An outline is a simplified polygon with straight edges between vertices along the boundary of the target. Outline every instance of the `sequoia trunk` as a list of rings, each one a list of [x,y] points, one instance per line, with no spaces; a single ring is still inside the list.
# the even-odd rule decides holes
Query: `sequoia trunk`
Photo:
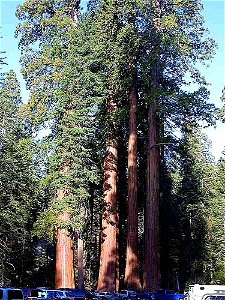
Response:
[[[127,233],[127,242],[126,257],[125,280],[125,286],[130,289],[140,289],[141,287],[139,274],[138,259],[138,228],[137,205],[137,104],[138,100],[137,83],[137,77],[134,73],[132,80],[132,85],[129,94],[129,128],[128,151],[128,210]]]
[[[118,226],[117,203],[117,143],[114,132],[112,127],[111,130],[108,134],[105,157],[104,162],[104,166],[103,173],[104,171],[103,193],[102,222],[101,245],[100,263],[99,276],[97,290],[100,291],[112,291],[110,292],[118,291],[118,255],[117,242]],[[113,100],[112,93],[109,96],[107,107],[107,114],[113,114],[116,110],[116,106]]]
[[[144,238],[144,290],[155,291],[159,288],[160,282],[160,260],[159,237],[159,177],[160,159],[160,155],[158,141],[159,131],[158,120],[154,105],[150,105],[149,111],[148,122],[148,147],[147,170],[147,190],[145,210]]]
[[[81,239],[78,235],[77,253],[78,269],[78,288],[80,289],[84,289],[84,258],[83,260],[84,247],[82,237]]]
[[[67,229],[62,228],[58,227],[57,229],[56,238],[56,258],[55,281],[55,288],[75,288],[74,274],[73,251],[73,241]],[[67,222],[71,219],[68,213],[65,212],[59,216],[59,221],[63,222]],[[58,201],[62,200],[64,196],[64,192],[65,191],[61,190],[58,193]]]
[[[152,31],[151,36],[152,34],[153,45],[152,49],[151,84],[150,88],[151,92],[148,115],[148,138],[147,151],[148,149],[147,158],[147,175],[145,215],[144,232],[144,276],[143,281],[144,289],[150,291],[156,291],[160,286],[160,252],[159,229],[159,205],[160,193],[159,189],[160,171],[160,149],[159,138],[160,134],[159,117],[157,109],[160,107],[159,102],[160,100],[158,96],[160,65],[160,27],[161,5],[164,0],[152,0],[151,2],[152,18],[151,16]]]
[[[66,228],[61,228],[61,224],[57,229],[56,236],[56,255],[55,278],[55,288],[75,288],[74,267],[74,253],[73,240],[70,235],[70,234]],[[80,2],[80,0],[73,0],[71,4],[70,11],[71,18],[74,26],[77,26],[78,18],[78,13]],[[58,216],[59,223],[65,223],[70,221],[70,214],[65,211]],[[68,173],[70,169],[70,161],[63,163],[60,168],[60,172],[62,176]],[[62,189],[58,191],[57,201],[62,201],[66,195],[64,194],[69,192]],[[65,111],[66,110],[65,114],[68,115],[71,113],[71,108],[65,107]]]

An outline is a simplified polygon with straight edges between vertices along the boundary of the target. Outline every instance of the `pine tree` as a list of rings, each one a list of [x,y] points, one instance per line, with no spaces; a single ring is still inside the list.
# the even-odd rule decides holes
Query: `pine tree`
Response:
[[[37,201],[37,196],[36,192],[37,178],[34,172],[36,168],[33,158],[34,143],[29,133],[25,131],[26,125],[19,115],[19,111],[21,102],[19,84],[14,71],[9,71],[6,75],[0,90],[0,97],[1,107],[0,114],[1,130],[0,143],[1,147],[0,152],[0,162],[1,174],[0,178],[1,186],[1,194],[0,201],[1,211],[0,215],[1,221],[1,248],[0,248],[2,260],[1,261],[2,266],[1,271],[2,285],[17,285],[21,282],[28,282],[26,273],[31,271],[31,267],[34,257],[32,239],[31,235],[34,218],[33,213],[35,209]]]
[[[7,63],[5,61],[6,57],[2,55],[6,54],[5,53],[5,51],[0,51],[0,70],[2,70],[2,65],[4,65]],[[2,84],[3,76],[5,74],[0,73],[0,84]],[[0,40],[2,38],[0,35]],[[1,26],[0,28],[1,30]]]
[[[224,231],[224,204],[225,206],[224,197],[224,153],[222,153],[222,156],[216,166],[213,170],[209,170],[208,174],[207,179],[204,180],[204,187],[208,197],[209,197],[208,203],[209,203],[208,207],[209,215],[208,221],[207,240],[207,249],[208,258],[206,262],[206,265],[208,276],[210,279],[210,283],[217,283],[224,284],[224,278],[225,280],[224,271]]]
[[[171,261],[167,266],[167,271],[173,276],[175,282],[175,275],[179,280],[179,285],[181,289],[195,280],[205,283],[215,282],[212,264],[217,265],[215,258],[221,250],[215,250],[214,246],[221,237],[221,208],[223,204],[223,200],[217,194],[217,173],[212,156],[210,154],[210,147],[209,142],[198,127],[190,123],[184,127],[183,136],[180,145],[179,154],[175,161],[173,169],[176,165],[176,167],[172,173],[173,187],[171,197],[170,211],[172,215],[168,221],[167,226],[168,227],[167,233],[169,237],[167,245],[171,243],[170,250],[167,249],[167,262]],[[211,234],[213,230],[216,234]]]

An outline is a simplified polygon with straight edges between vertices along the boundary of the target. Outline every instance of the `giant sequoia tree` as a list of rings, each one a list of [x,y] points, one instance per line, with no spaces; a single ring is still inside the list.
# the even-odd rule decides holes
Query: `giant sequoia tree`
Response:
[[[137,200],[137,185],[138,181],[137,172],[137,163],[138,159],[137,154],[137,111],[139,98],[138,93],[138,62],[137,57],[139,50],[139,45],[137,44],[138,36],[136,22],[136,14],[135,12],[137,8],[134,3],[125,2],[126,10],[130,12],[127,17],[126,32],[124,39],[129,38],[129,42],[126,49],[126,55],[128,63],[128,74],[127,74],[129,85],[128,93],[129,117],[128,146],[128,197],[127,220],[127,236],[126,257],[125,280],[125,287],[133,289],[141,289],[141,284],[139,274],[138,244],[138,223]]]
[[[206,119],[210,123],[212,116],[213,106],[207,104],[208,93],[205,87],[205,82],[195,67],[195,62],[199,60],[210,59],[213,52],[213,41],[205,37],[204,23],[201,14],[201,4],[197,1],[190,1],[185,3],[170,1],[147,1],[141,3],[135,1],[131,4],[114,1],[98,1],[91,3],[89,12],[93,19],[96,40],[98,40],[101,47],[97,48],[98,54],[94,49],[90,64],[93,71],[93,56],[102,53],[103,75],[106,85],[106,99],[110,99],[111,106],[119,113],[117,119],[106,104],[106,115],[104,125],[106,129],[105,140],[114,141],[114,149],[117,142],[117,134],[113,129],[116,121],[118,126],[125,123],[128,118],[124,111],[128,105],[127,97],[135,101],[130,105],[131,110],[130,119],[131,128],[130,137],[136,136],[135,114],[137,94],[148,109],[149,134],[148,145],[149,155],[148,159],[147,194],[145,213],[145,240],[144,287],[149,290],[156,289],[160,284],[159,235],[159,154],[160,146],[164,140],[164,136],[173,133],[172,123],[175,127],[180,127],[185,117]],[[116,270],[114,262],[117,256],[117,247],[115,241],[111,244],[104,243],[108,235],[103,232],[102,253],[105,259],[101,263],[98,289],[111,290],[116,289]],[[128,272],[130,253],[127,257],[126,284],[138,287],[138,283],[134,283],[136,274],[132,271],[137,272],[136,233],[129,225],[137,227],[135,219],[131,216],[129,207],[128,216],[128,247],[135,256],[134,264]],[[115,214],[115,207],[106,200],[103,204],[103,211],[109,214],[103,216],[103,231],[116,224],[115,220],[111,220],[110,215]],[[200,89],[193,93],[184,92],[181,87],[186,84],[185,79],[186,72],[197,83],[201,85]],[[136,181],[135,167],[128,169],[129,204],[135,197],[135,186],[131,194],[130,186]],[[104,178],[109,179],[113,172],[117,172],[116,155],[112,153],[110,162],[115,165],[107,165],[111,173]],[[107,184],[109,191],[117,190],[115,180],[114,183]],[[133,156],[135,162],[135,152],[130,151],[127,157]],[[146,120],[141,120],[138,126],[146,125]],[[107,256],[103,253],[114,253],[112,261],[111,254]],[[128,132],[128,127],[123,127],[123,132]],[[131,180],[131,169],[135,180]],[[132,234],[133,239],[132,246],[130,238]],[[135,151],[136,140],[133,147]],[[105,206],[110,207],[110,212]],[[195,28],[194,34],[191,28]]]
[[[65,239],[66,248],[59,247],[57,265],[62,270],[56,273],[56,286],[73,286],[73,268],[62,267],[60,256],[68,254],[70,266],[73,266],[72,237],[87,237],[87,245],[98,249],[96,253],[91,249],[92,257],[99,255],[98,241],[100,196],[102,191],[99,178],[102,171],[102,186],[103,186],[100,266],[98,280],[98,290],[114,291],[119,289],[119,250],[126,248],[126,262],[120,260],[125,267],[125,286],[140,289],[139,266],[144,269],[143,287],[147,290],[156,290],[160,285],[160,226],[160,200],[166,201],[164,195],[160,198],[160,179],[165,180],[160,174],[160,156],[167,166],[173,148],[167,151],[164,159],[163,145],[171,143],[171,137],[177,128],[181,128],[185,120],[202,119],[209,123],[213,120],[212,114],[214,107],[207,103],[208,97],[205,80],[199,73],[195,66],[196,62],[210,59],[213,53],[213,41],[207,38],[201,13],[201,3],[197,0],[181,1],[171,0],[119,1],[115,0],[89,1],[88,10],[76,25],[79,1],[25,1],[18,9],[17,14],[22,23],[17,28],[21,45],[23,74],[32,93],[26,110],[35,131],[44,126],[50,127],[51,133],[43,144],[47,152],[47,171],[43,181],[49,192],[48,202],[38,221],[58,228],[57,243]],[[142,180],[146,179],[144,218],[144,262],[138,260],[138,235],[143,231],[137,223],[138,191],[137,171]],[[118,242],[118,222],[127,234],[123,242],[126,246]],[[184,91],[190,78],[191,82],[199,85],[193,93]],[[144,139],[145,150],[138,149],[138,134]],[[118,207],[127,207],[126,211],[118,219]],[[117,165],[125,158],[129,158],[127,167]],[[60,277],[65,270],[68,274],[68,282]],[[96,239],[93,243],[88,235],[87,227]],[[85,222],[85,217],[89,214],[91,221]],[[140,167],[145,160],[145,171]],[[144,182],[140,182],[138,186],[145,186]],[[128,184],[122,183],[125,177]],[[126,153],[122,153],[121,149],[126,149]]]
[[[145,39],[145,53],[141,56],[141,60],[144,72],[142,76],[145,78],[148,73],[150,79],[147,83],[144,90],[146,101],[149,105],[148,122],[148,162],[147,185],[147,195],[145,217],[145,240],[144,285],[147,290],[155,290],[160,284],[159,236],[159,185],[160,145],[164,143],[166,135],[173,133],[172,123],[174,127],[178,126],[185,115],[192,115],[194,119],[199,113],[198,108],[200,104],[202,108],[201,116],[203,119],[208,117],[203,112],[207,113],[211,106],[207,104],[207,92],[205,87],[202,87],[193,94],[186,94],[182,91],[182,87],[185,83],[185,74],[189,73],[194,82],[204,86],[205,82],[196,69],[195,64],[196,60],[208,59],[213,54],[213,42],[209,39],[205,38],[204,34],[203,21],[201,15],[201,4],[197,1],[180,2],[168,1],[151,1],[151,4],[145,13],[150,15],[149,22],[146,21],[147,28],[143,36]],[[148,61],[149,69],[143,67]],[[193,28],[195,28],[193,35]]]
[[[70,118],[73,111],[73,105],[70,100],[58,97],[62,89],[60,81],[62,74],[63,66],[66,62],[70,45],[70,33],[76,24],[79,4],[80,1],[63,2],[61,1],[52,1],[48,3],[42,1],[38,3],[25,1],[23,5],[19,6],[17,12],[18,17],[23,23],[19,24],[17,34],[21,34],[20,41],[20,46],[22,53],[22,71],[29,87],[31,92],[27,110],[31,112],[30,117],[36,129],[40,126],[51,123],[50,127],[54,132],[51,141],[54,146],[52,150],[55,155],[51,156],[48,178],[52,176],[51,187],[53,193],[52,197],[56,191],[57,196],[53,204],[54,218],[53,222],[58,225],[56,240],[56,266],[55,287],[74,287],[73,250],[73,243],[70,230],[73,226],[71,224],[71,210],[69,203],[74,195],[71,189],[71,185],[70,174],[73,167],[73,157],[71,157],[71,151],[70,146],[72,142],[68,142],[67,130],[64,126],[64,120]],[[70,121],[71,128],[76,126],[76,121]]]
[[[131,3],[127,1],[120,3],[117,1],[103,1],[93,9],[97,12],[96,19],[97,28],[96,31],[96,36],[102,46],[101,49],[106,71],[104,75],[108,92],[104,123],[106,132],[104,137],[107,145],[103,170],[104,175],[103,192],[104,193],[102,223],[102,242],[98,290],[118,290],[118,281],[119,277],[118,272],[118,230],[117,201],[120,205],[125,199],[119,198],[117,183],[118,179],[118,154],[121,158],[123,153],[118,153],[119,132],[124,132],[125,137],[127,134],[127,125],[122,125],[128,120],[128,116],[124,114],[125,110],[129,107],[130,114],[129,119],[128,172],[128,189],[125,193],[128,197],[127,253],[126,260],[125,285],[134,288],[140,288],[140,283],[138,271],[138,263],[137,250],[138,246],[137,202],[137,109],[138,92],[137,73],[137,56],[138,50],[136,20],[136,12],[137,6],[135,2]]]
[[[120,99],[118,97],[118,81],[117,76],[119,73],[117,66],[118,61],[112,59],[118,55],[118,48],[114,46],[117,41],[117,36],[119,28],[118,7],[118,2],[113,0],[111,1],[102,1],[99,8],[99,12],[97,16],[97,37],[102,47],[102,52],[104,59],[103,65],[104,64],[107,75],[105,78],[107,87],[105,103],[100,108],[105,112],[104,122],[105,128],[104,133],[105,145],[103,169],[103,189],[102,218],[101,246],[99,275],[97,289],[101,291],[119,291],[118,256],[118,221],[117,200],[118,190],[117,186],[118,178],[118,117],[119,103]]]

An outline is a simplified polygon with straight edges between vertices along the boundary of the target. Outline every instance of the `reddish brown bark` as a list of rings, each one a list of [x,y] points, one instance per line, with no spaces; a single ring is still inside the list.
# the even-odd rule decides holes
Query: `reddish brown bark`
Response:
[[[158,127],[157,116],[153,106],[154,105],[150,105],[148,120],[149,125],[148,142],[148,148],[147,171],[147,194],[145,210],[144,240],[144,272],[143,285],[145,290],[154,291],[158,289],[160,284],[160,260],[159,237],[159,175],[160,157],[158,141]]]
[[[138,256],[138,227],[137,204],[137,105],[138,99],[137,84],[137,80],[135,75],[132,79],[132,86],[129,93],[129,128],[128,151],[128,212],[127,235],[126,262],[125,275],[125,286],[130,289],[140,289],[141,287],[140,279],[139,275]]]
[[[74,260],[73,262],[74,252],[73,241],[67,229],[58,227],[56,234],[56,255],[55,278],[55,288],[59,288],[63,287],[68,288],[75,288],[74,269]],[[73,0],[71,4],[70,11],[71,18],[75,27],[78,22],[78,13],[80,2],[80,0]],[[60,170],[61,175],[68,173],[71,166],[71,161],[67,161],[61,165]],[[63,223],[69,221],[70,217],[69,213],[65,212],[59,215],[58,220]],[[62,201],[64,197],[67,192],[62,189],[58,191],[57,201]],[[66,108],[66,115],[71,114],[73,107],[69,104]]]
[[[160,153],[159,140],[160,124],[156,109],[157,98],[156,94],[156,90],[159,85],[158,71],[157,66],[151,70],[152,88],[152,102],[149,106],[148,119],[148,145],[147,168],[147,177],[145,214],[144,235],[144,270],[143,285],[145,290],[154,291],[158,289],[160,284],[160,256],[159,233],[159,202],[160,194],[159,187],[160,165]]]
[[[159,189],[160,159],[160,148],[159,144],[160,126],[159,118],[157,110],[159,99],[157,90],[159,87],[159,76],[160,68],[159,70],[160,40],[160,30],[161,22],[160,18],[161,14],[161,5],[164,0],[152,0],[151,5],[152,15],[151,19],[152,29],[152,39],[154,42],[152,49],[152,57],[153,55],[151,71],[151,101],[149,105],[148,120],[148,133],[147,176],[145,216],[144,233],[144,267],[143,286],[145,290],[156,291],[160,286],[160,253],[159,230],[159,205],[160,193]]]
[[[56,258],[55,281],[55,288],[60,288],[64,287],[73,288],[75,287],[74,276],[73,252],[73,241],[71,238],[67,229],[58,228],[57,230],[56,239]],[[69,214],[65,212],[59,216],[59,220],[63,222],[71,220]],[[62,200],[64,196],[64,192],[65,191],[61,190],[58,193],[58,201]]]
[[[84,287],[84,269],[83,252],[84,252],[83,241],[80,237],[78,237],[77,252],[78,269],[78,287],[79,289],[83,289]]]
[[[117,143],[112,129],[109,133],[106,148],[106,152],[104,162],[104,166],[103,201],[102,224],[101,246],[100,263],[99,276],[97,290],[100,291],[118,291],[118,255],[117,242],[118,226],[117,203]],[[108,101],[107,113],[110,114],[116,111],[116,106],[113,100],[112,95],[110,95]]]

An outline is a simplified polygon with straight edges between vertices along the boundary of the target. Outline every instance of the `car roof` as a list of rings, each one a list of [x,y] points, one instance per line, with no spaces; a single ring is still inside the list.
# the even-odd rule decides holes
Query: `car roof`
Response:
[[[21,291],[23,290],[19,288],[7,287],[0,287],[0,289],[4,289],[7,290],[5,289],[10,290],[17,290]]]

